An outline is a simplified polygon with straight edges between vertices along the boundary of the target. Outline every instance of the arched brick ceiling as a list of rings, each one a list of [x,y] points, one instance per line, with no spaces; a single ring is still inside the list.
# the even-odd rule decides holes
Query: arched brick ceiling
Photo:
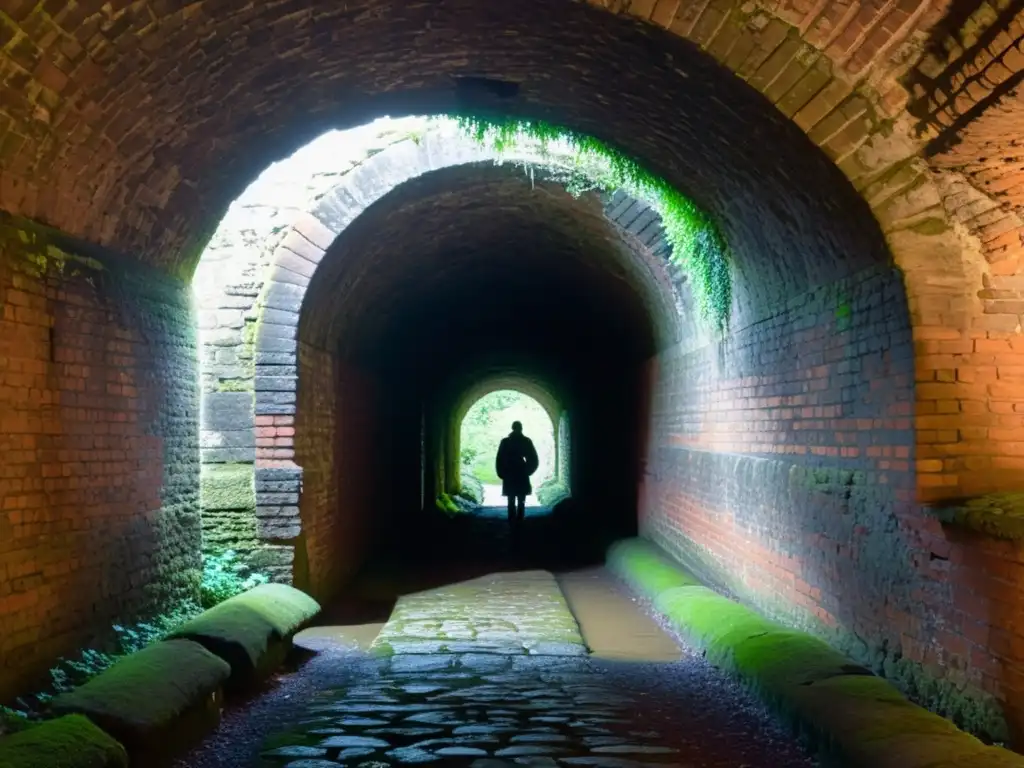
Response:
[[[740,285],[773,285],[788,293],[885,257],[885,247],[865,205],[833,164],[779,108],[674,31],[707,43],[723,22],[708,30],[680,6],[666,22],[661,0],[645,14],[673,31],[574,2],[449,0],[427,3],[379,0],[279,2],[205,0],[184,5],[154,0],[52,4],[15,0],[3,24],[5,90],[0,207],[46,221],[70,233],[189,274],[207,236],[232,197],[267,164],[327,127],[350,126],[382,113],[430,113],[473,104],[562,123],[613,142],[684,190],[718,217],[737,257]],[[738,58],[755,87],[786,83],[791,75],[778,72],[761,83],[754,77],[775,49],[785,55],[785,40],[752,15],[749,54]],[[864,69],[865,42],[846,34],[848,23],[837,9],[830,46],[842,45],[846,64]],[[518,84],[518,94],[508,100],[466,86],[465,76],[482,76]],[[829,138],[847,134],[843,120],[814,139],[839,159],[844,151]],[[757,309],[759,298],[742,288],[737,299]],[[738,54],[748,39],[740,36],[725,53]]]
[[[375,361],[393,359],[414,367],[465,345],[462,355],[498,348],[508,355],[545,355],[576,343],[589,347],[611,342],[626,346],[627,359],[640,360],[673,339],[676,319],[670,297],[665,297],[618,228],[606,218],[600,201],[592,196],[574,199],[557,184],[537,183],[512,167],[473,163],[428,173],[402,185],[373,205],[344,230],[322,260],[304,299],[298,335],[300,341]]]

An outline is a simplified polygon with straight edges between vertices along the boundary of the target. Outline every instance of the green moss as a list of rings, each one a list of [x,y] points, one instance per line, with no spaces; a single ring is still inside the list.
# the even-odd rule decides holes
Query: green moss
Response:
[[[805,633],[784,629],[777,629],[761,634],[756,634],[731,645],[730,660],[732,669],[745,678],[755,682],[764,695],[772,696],[787,695],[790,687],[808,685],[821,680],[845,676],[873,676],[870,671],[853,663],[843,655],[821,640]]]
[[[838,755],[845,764],[905,768],[968,766],[982,768],[1024,767],[1024,758],[1002,749],[987,746],[946,719],[910,702],[889,681],[874,675],[815,637],[788,629],[703,586],[646,542],[635,539],[617,543],[609,552],[608,567],[654,601],[656,609],[708,656],[709,661],[734,673],[767,702],[817,743],[824,752]]]
[[[202,466],[200,480],[201,507],[205,510],[255,510],[256,500],[254,481],[254,468],[252,464],[208,464]]]
[[[263,308],[262,303],[257,303],[257,309],[259,316],[257,319],[250,319],[245,322],[242,329],[242,348],[239,353],[239,357],[248,362],[254,362],[254,353],[255,345],[259,323],[261,321]],[[261,295],[257,301],[262,302],[263,296]]]
[[[172,637],[195,641],[231,665],[232,677],[238,679],[250,676],[261,664],[273,639],[280,636],[275,627],[265,616],[243,603],[229,599],[188,622],[173,633]]]
[[[638,539],[632,539],[615,543],[608,552],[608,566],[652,600],[666,590],[676,587],[691,586],[700,586],[699,581],[669,562],[650,546]]]
[[[204,700],[220,687],[230,674],[229,665],[196,643],[185,640],[168,640],[151,645],[119,661],[107,670],[76,690],[56,697],[51,705],[57,714],[71,713],[84,714],[109,732],[139,734],[164,728],[182,714]]]
[[[664,614],[696,644],[705,649],[710,660],[715,664],[732,666],[732,656],[737,645],[752,637],[781,629],[779,625],[752,612],[743,606],[722,596],[704,586],[684,586],[664,589],[654,599],[655,608]],[[662,583],[668,583],[668,577],[661,575]]]
[[[268,621],[281,638],[289,637],[306,625],[320,612],[321,608],[318,602],[303,592],[290,586],[282,584],[271,583],[260,585],[225,602],[245,605]]]
[[[7,768],[128,768],[128,758],[124,748],[82,715],[70,715],[45,722],[10,736],[0,739],[0,766]]]
[[[843,676],[792,689],[787,697],[791,714],[798,718],[809,735],[844,755],[851,764],[908,768],[947,766],[991,767],[1024,765],[1024,758],[1002,749],[986,746],[979,740],[959,730],[951,722],[909,702],[892,685],[880,678]]]
[[[651,205],[659,214],[672,254],[671,258],[688,273],[700,316],[720,331],[727,326],[731,310],[732,294],[731,276],[727,246],[718,228],[708,215],[670,184],[615,148],[593,137],[541,121],[529,121],[500,116],[474,114],[454,116],[463,132],[472,139],[501,153],[528,143],[536,145],[542,157],[557,169],[568,172],[567,190],[574,193],[596,188],[609,192],[621,189]],[[549,145],[556,143],[567,145],[572,157],[568,167],[549,153]]]
[[[1007,721],[1002,705],[991,694],[976,687],[963,687],[950,680],[937,679],[919,664],[898,656],[883,659],[882,667],[885,678],[891,681],[912,700],[947,718],[959,727],[972,733],[989,743],[1005,743],[1010,739]]]
[[[435,501],[435,505],[439,512],[451,515],[460,514],[460,509],[458,506],[447,493],[440,493]]]
[[[217,391],[222,392],[241,392],[252,391],[254,388],[254,382],[250,379],[225,379],[218,382],[217,387]]]
[[[948,524],[965,527],[998,538],[1012,540],[1024,540],[1024,493],[1010,493],[988,494],[987,495],[971,499],[961,504],[933,509],[934,513],[939,519]]]

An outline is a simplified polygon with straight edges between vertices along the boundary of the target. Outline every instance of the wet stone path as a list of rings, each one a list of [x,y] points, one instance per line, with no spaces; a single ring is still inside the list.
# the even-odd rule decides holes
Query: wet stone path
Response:
[[[666,745],[659,732],[637,727],[631,717],[637,702],[603,684],[583,658],[467,653],[438,655],[414,654],[379,660],[375,675],[346,690],[320,693],[308,706],[308,716],[293,732],[276,737],[280,745],[263,753],[264,765],[291,768],[334,768],[340,764],[376,768],[380,766],[422,764],[468,765],[477,768],[497,768],[501,766],[590,766],[616,768],[650,765],[693,765],[679,762],[679,748]]]
[[[544,571],[496,574],[402,597],[366,654],[340,655],[333,666],[350,661],[352,673],[343,681],[307,688],[289,708],[287,716],[259,734],[258,756],[244,764],[264,768],[383,768],[387,766],[430,765],[492,768],[522,766],[620,768],[647,766],[800,768],[815,765],[749,699],[702,660],[691,656],[674,663],[624,663],[590,656],[579,626],[555,577]],[[188,766],[236,765],[221,752],[184,763]],[[632,625],[652,621],[636,608],[621,620]]]
[[[516,655],[574,656],[585,655],[587,651],[576,621],[555,578],[548,571],[533,571],[494,574],[400,598],[388,622],[372,645],[374,652],[385,654],[458,653],[462,652]]]

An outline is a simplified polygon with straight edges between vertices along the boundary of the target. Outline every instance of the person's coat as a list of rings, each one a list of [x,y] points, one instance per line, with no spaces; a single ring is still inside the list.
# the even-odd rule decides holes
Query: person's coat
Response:
[[[500,442],[495,465],[496,473],[502,480],[502,495],[507,496],[526,496],[532,493],[530,476],[536,472],[539,462],[532,440],[520,433],[513,432]]]

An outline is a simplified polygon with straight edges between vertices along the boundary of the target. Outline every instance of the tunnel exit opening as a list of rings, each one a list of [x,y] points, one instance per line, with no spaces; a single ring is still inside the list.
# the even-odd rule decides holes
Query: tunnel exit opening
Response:
[[[459,424],[457,452],[460,465],[459,481],[462,495],[472,499],[485,508],[506,506],[501,479],[496,472],[495,459],[501,440],[508,435],[513,423],[517,421],[522,424],[524,434],[531,439],[538,455],[538,469],[531,478],[532,492],[526,499],[526,507],[548,509],[562,497],[568,495],[567,478],[561,477],[559,455],[564,448],[559,443],[556,424],[558,416],[553,416],[538,400],[517,389],[499,389],[482,396],[471,405]]]

